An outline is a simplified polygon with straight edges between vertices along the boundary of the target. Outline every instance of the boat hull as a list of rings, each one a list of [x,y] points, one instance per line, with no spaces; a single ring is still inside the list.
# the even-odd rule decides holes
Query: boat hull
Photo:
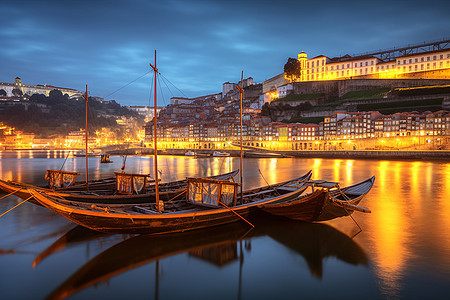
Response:
[[[94,205],[75,203],[59,199],[42,192],[35,190],[29,190],[32,194],[41,204],[75,223],[94,230],[110,233],[164,234],[167,233],[180,232],[222,225],[239,221],[258,211],[258,205],[262,203],[269,203],[273,201],[293,199],[299,196],[306,189],[299,189],[299,190],[283,195],[249,203],[239,205],[232,208],[223,207],[213,208],[200,207],[193,205],[188,211],[160,213],[152,212],[140,214],[135,214],[131,213],[132,205],[124,206],[107,206],[101,207]]]
[[[281,203],[276,203],[264,205],[260,206],[261,209],[266,212],[274,215],[286,217],[286,218],[308,222],[313,222],[318,221],[323,209],[326,202],[329,196],[328,191],[324,189],[318,189],[313,193],[299,198],[295,200]]]

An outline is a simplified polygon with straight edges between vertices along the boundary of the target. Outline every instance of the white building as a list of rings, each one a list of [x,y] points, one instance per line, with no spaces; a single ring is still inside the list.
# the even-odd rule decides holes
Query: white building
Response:
[[[13,90],[19,90],[24,97],[25,95],[30,96],[34,94],[42,94],[46,96],[53,90],[57,90],[61,91],[63,95],[66,94],[71,98],[76,98],[80,97],[84,94],[78,90],[67,88],[57,87],[45,84],[46,85],[27,85],[23,84],[21,79],[17,76],[14,80],[14,83],[0,83],[0,90],[4,90],[6,93],[6,97],[11,97],[15,96]]]

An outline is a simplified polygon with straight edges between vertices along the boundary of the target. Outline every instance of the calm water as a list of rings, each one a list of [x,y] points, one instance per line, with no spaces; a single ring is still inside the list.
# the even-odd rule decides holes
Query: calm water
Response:
[[[351,238],[359,230],[350,217],[321,224],[308,224],[277,219],[260,222],[252,231],[244,222],[211,229],[158,237],[101,234],[81,228],[48,210],[26,202],[0,218],[0,299],[275,299],[321,299],[325,298],[384,299],[447,299],[450,291],[450,162],[308,159],[285,158],[281,159],[245,159],[244,164],[245,188],[280,182],[313,170],[313,178],[340,181],[343,186],[376,176],[375,186],[361,204],[372,209],[372,214],[352,214],[364,231]],[[38,152],[22,151],[18,152],[0,152],[0,177],[43,185],[46,169],[60,169],[64,162],[64,171],[84,171],[84,158],[69,158],[65,162],[66,152]],[[239,160],[234,158],[215,158],[201,159],[161,156],[158,161],[163,181],[179,179],[189,176],[213,175],[239,168]],[[90,179],[107,177],[122,167],[122,157],[111,157],[113,164],[100,164],[100,158],[89,158]],[[126,172],[153,173],[152,157],[127,157]],[[0,215],[21,201],[14,195],[0,200]]]

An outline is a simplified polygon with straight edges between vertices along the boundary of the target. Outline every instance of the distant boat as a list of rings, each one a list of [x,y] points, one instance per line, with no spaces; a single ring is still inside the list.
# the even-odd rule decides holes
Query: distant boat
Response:
[[[250,158],[281,158],[285,157],[281,154],[268,152],[266,152],[247,151],[244,154],[245,157]]]
[[[75,153],[74,152],[73,156],[78,157],[96,157],[100,156],[100,153],[92,152],[88,152],[87,156],[84,151],[80,151]]]
[[[190,150],[186,152],[185,155],[186,156],[196,156],[197,155],[196,152],[195,152],[191,150]]]
[[[230,155],[230,153],[224,152],[214,151],[212,156],[215,157],[229,157]]]
[[[112,163],[114,162],[110,160],[110,155],[108,154],[101,154],[101,163]]]

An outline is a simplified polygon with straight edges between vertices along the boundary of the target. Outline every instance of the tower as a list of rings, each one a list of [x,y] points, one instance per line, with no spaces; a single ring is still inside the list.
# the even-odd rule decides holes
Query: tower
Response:
[[[306,67],[307,55],[306,53],[302,51],[302,52],[298,54],[298,60],[300,63],[301,72],[300,81],[304,81],[305,79]]]

